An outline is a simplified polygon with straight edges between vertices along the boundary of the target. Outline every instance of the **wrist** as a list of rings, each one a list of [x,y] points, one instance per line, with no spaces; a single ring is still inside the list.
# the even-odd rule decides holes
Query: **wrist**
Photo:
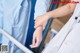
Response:
[[[35,29],[39,29],[43,30],[43,26],[41,25],[39,26]]]
[[[47,19],[53,18],[52,17],[52,16],[51,12],[47,12],[49,13],[46,13]]]

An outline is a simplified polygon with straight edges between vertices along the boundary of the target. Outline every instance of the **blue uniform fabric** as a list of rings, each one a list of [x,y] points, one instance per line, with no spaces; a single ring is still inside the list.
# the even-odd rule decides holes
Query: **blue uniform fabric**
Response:
[[[21,44],[25,45],[25,41],[27,36],[27,31],[29,26],[29,22],[31,7],[31,0],[1,0],[0,3],[0,28],[1,28],[5,31],[11,35],[13,35],[11,36],[18,40]],[[7,53],[12,53],[10,52],[17,53],[25,53],[22,51],[18,48],[11,42],[9,42],[11,41],[4,36],[1,36],[1,34],[0,34],[0,42],[3,44],[8,44],[9,46],[9,52]],[[2,37],[2,40],[1,38]]]
[[[48,11],[52,0],[36,0],[35,11],[34,15],[34,19],[35,19],[39,16],[44,14]]]
[[[31,49],[29,45],[33,42],[32,41],[34,29],[34,12],[35,4],[36,0],[31,0],[31,11],[30,18],[28,31],[26,41],[25,46],[31,50],[32,50],[32,47]]]

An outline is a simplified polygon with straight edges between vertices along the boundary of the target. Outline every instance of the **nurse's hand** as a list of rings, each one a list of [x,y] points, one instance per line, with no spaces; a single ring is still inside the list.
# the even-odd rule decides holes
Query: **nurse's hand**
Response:
[[[39,26],[39,28],[38,26],[34,32],[33,37],[33,41],[31,45],[30,46],[31,48],[35,48],[39,46],[42,40],[42,33],[43,29],[42,26]]]
[[[46,14],[40,16],[38,16],[35,21],[35,25],[34,28],[37,28],[38,26],[42,26],[43,28],[44,29],[46,25],[49,18],[50,17]]]

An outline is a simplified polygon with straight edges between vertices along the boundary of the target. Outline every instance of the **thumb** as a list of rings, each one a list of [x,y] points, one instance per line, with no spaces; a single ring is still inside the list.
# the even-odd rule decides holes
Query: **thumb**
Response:
[[[40,24],[35,24],[34,28],[37,29],[35,28],[39,27]]]

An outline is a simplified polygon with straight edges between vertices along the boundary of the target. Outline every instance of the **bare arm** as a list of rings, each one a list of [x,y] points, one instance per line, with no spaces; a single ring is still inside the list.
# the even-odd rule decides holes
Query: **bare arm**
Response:
[[[67,4],[54,10],[47,13],[46,14],[49,18],[52,17],[60,17],[73,13],[73,12],[75,8],[76,4]]]
[[[67,4],[52,11],[48,12],[45,14],[37,17],[37,19],[35,21],[35,26],[34,27],[36,28],[41,25],[42,27],[43,25],[43,29],[44,29],[46,25],[49,18],[53,18],[60,17],[73,13],[75,8],[76,4],[72,4],[71,3]]]

